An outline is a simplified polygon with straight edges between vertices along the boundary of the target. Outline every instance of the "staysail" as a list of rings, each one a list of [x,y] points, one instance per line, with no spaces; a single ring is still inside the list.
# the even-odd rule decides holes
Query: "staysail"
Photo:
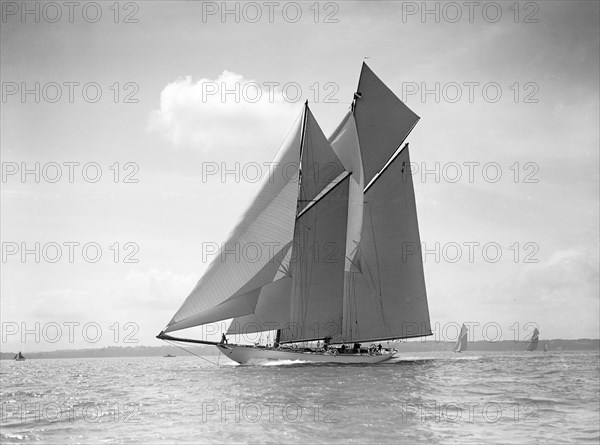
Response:
[[[454,352],[461,352],[467,350],[468,332],[468,328],[463,324],[456,343],[454,348]]]
[[[539,338],[539,332],[538,328],[535,328],[530,341],[528,345],[526,350],[529,351],[533,351],[537,349],[538,348]]]
[[[415,200],[410,164],[408,144],[398,152],[400,146],[419,119],[364,63],[352,115],[334,134],[333,148],[340,147],[334,143],[355,128],[360,153],[344,158],[348,164],[361,160],[363,171],[359,176],[352,174],[364,186],[360,224],[348,231],[355,244],[351,258],[353,268],[347,268],[345,283],[344,328],[338,341],[366,341],[431,335]],[[358,229],[360,234],[352,233]]]
[[[261,190],[229,237],[215,257],[204,275],[169,323],[164,332],[169,332],[252,313],[258,301],[261,287],[272,282],[281,265],[273,258],[279,255],[284,258],[283,251],[292,240],[296,214],[296,205],[298,189],[298,176],[302,123],[300,118],[280,150],[275,161],[275,167],[270,175],[264,179]],[[206,311],[214,311],[219,305],[223,310],[216,314],[206,313]]]

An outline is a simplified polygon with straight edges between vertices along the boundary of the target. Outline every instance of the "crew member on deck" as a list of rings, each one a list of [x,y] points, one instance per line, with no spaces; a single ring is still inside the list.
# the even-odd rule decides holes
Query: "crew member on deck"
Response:
[[[227,344],[228,342],[227,337],[226,339],[225,333],[222,334],[221,343],[223,344]]]

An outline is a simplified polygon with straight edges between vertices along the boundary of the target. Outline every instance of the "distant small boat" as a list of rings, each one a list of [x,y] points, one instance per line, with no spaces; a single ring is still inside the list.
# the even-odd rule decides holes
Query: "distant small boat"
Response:
[[[548,343],[546,342],[544,342],[544,346],[543,348],[544,352],[547,352],[549,348],[548,345]]]
[[[526,350],[531,352],[537,350],[539,341],[539,332],[538,328],[535,328],[529,343]]]
[[[165,358],[171,358],[176,357],[176,356],[169,354],[162,356]]]
[[[17,352],[19,353],[15,355],[14,360],[17,361],[24,361],[26,360],[24,356],[23,356],[21,352]]]
[[[459,353],[467,350],[467,346],[468,328],[463,324],[458,338],[456,344],[454,348],[454,353]]]

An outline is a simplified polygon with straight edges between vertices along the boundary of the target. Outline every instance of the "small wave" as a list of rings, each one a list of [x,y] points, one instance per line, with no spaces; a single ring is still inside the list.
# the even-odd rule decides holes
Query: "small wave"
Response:
[[[460,360],[458,361],[467,360],[481,360],[485,358],[482,356],[477,356],[463,355],[459,356],[425,355],[413,355],[415,356],[407,355],[402,355],[397,357],[393,357],[389,362],[407,361],[422,361],[426,360],[428,361],[432,360],[448,362],[453,361]]]
[[[545,371],[540,374],[544,375],[561,374],[564,372],[562,369],[555,369],[551,370]]]
[[[235,367],[240,366],[240,364],[231,360],[229,360],[229,361],[221,363],[220,362],[220,366],[225,367]]]
[[[258,366],[286,366],[302,364],[308,363],[307,361],[301,360],[263,360],[257,359],[259,360],[253,360],[250,364]]]
[[[400,357],[395,357],[387,361],[387,363],[411,362],[429,361],[438,359],[439,361],[440,357],[428,356],[402,356]]]
[[[20,434],[14,434],[6,433],[2,433],[0,436],[0,438],[5,439],[13,439],[22,441],[27,439],[29,437],[28,436]]]

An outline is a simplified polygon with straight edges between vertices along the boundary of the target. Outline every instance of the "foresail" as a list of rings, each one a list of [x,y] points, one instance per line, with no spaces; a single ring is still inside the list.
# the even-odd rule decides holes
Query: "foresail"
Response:
[[[349,175],[347,176],[297,219],[295,231],[291,263],[292,289],[289,317],[289,324],[281,331],[281,342],[292,342],[308,340],[338,335],[341,330],[345,256],[346,252],[346,233],[348,210]]]
[[[375,75],[367,65],[363,63],[358,88],[354,112],[356,120],[364,170],[364,179],[366,186],[383,167],[406,138],[419,119],[417,115],[409,108]]]
[[[261,276],[260,271],[271,263],[276,271],[280,265],[272,260],[293,238],[297,207],[299,161],[300,157],[301,118],[297,122],[278,154],[271,174],[263,180],[261,190],[247,210],[234,230],[215,257],[204,275],[169,323],[164,332],[169,332],[204,323],[201,314],[219,305],[238,293],[243,288],[257,289],[273,280],[274,276],[265,275]],[[239,298],[234,311],[227,318],[248,314],[249,307],[257,304],[256,292],[250,294],[248,304],[242,303]]]
[[[357,271],[348,278],[346,283],[350,299],[344,316],[350,319],[344,323],[348,328],[341,341],[366,341],[382,339],[418,337],[431,334],[419,234],[408,147],[406,146],[365,193],[364,198],[362,233],[358,250]]]
[[[280,329],[288,325],[289,319],[291,287],[292,280],[289,275],[262,287],[255,309],[252,313],[234,319],[228,328],[227,335],[245,335],[260,332]]]

